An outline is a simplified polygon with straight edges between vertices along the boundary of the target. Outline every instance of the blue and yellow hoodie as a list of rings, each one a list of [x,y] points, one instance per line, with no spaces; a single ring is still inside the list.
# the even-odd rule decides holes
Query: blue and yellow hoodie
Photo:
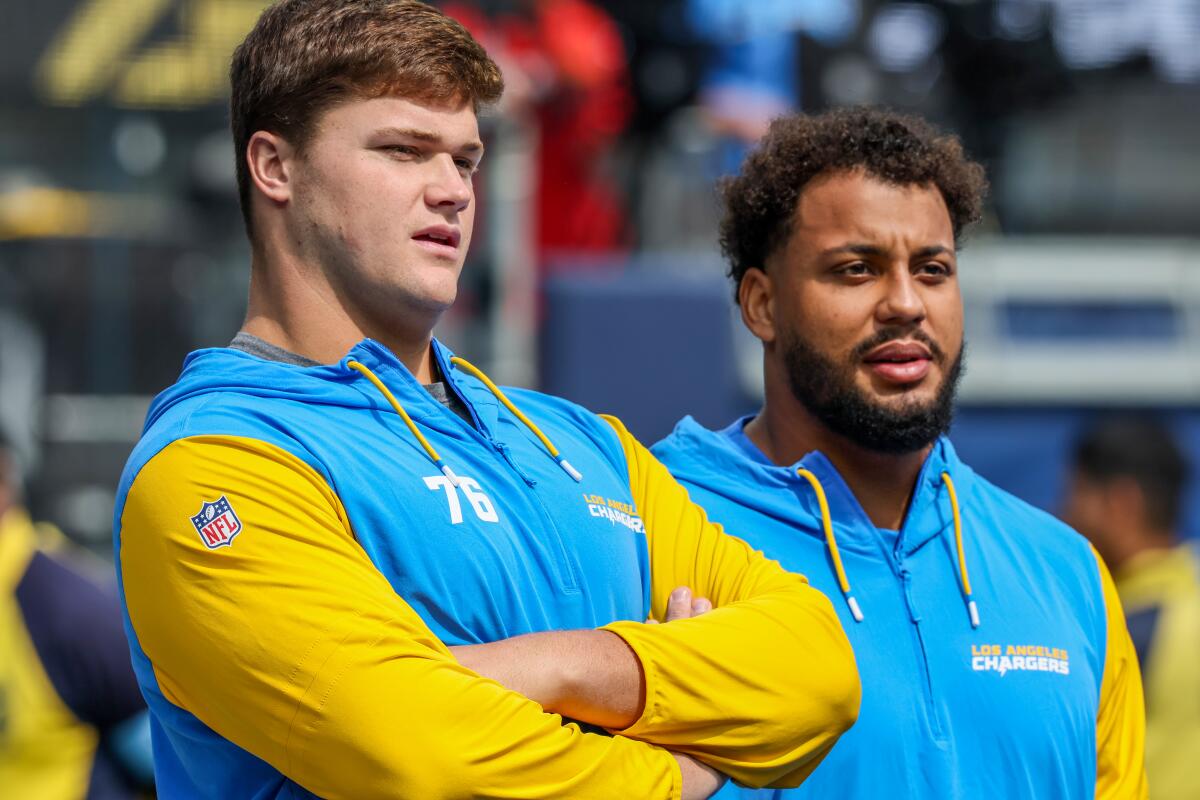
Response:
[[[620,425],[559,399],[528,391],[497,389],[478,371],[434,342],[433,353],[441,373],[468,408],[472,425],[435,400],[385,347],[367,339],[337,364],[305,367],[273,362],[226,348],[191,353],[179,381],[157,398],[122,478],[115,515],[115,545],[134,665],[152,714],[158,788],[163,797],[494,798],[675,798],[681,790],[676,762],[663,747],[686,751],[749,785],[797,786],[855,718],[859,689],[852,654],[831,603],[804,581],[714,527],[665,471]],[[645,672],[647,697],[642,718],[615,737],[589,733],[456,663],[447,645],[485,642],[535,631],[596,627],[613,631],[635,650]],[[642,625],[647,616],[662,618],[671,589],[689,584],[717,606],[709,615],[663,625]]]
[[[992,485],[961,462],[947,438],[936,442],[920,474],[901,530],[876,529],[831,462],[820,452],[809,453],[794,465],[774,466],[744,435],[745,417],[722,431],[707,430],[688,416],[653,451],[711,517],[833,598],[855,651],[864,689],[859,721],[803,786],[786,797],[851,800],[899,795],[923,798],[1128,799],[1145,798],[1143,698],[1137,663],[1111,578],[1086,541],[1063,524]]]

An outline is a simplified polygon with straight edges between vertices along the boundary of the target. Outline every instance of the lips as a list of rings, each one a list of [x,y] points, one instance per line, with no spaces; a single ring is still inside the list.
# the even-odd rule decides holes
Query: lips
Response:
[[[863,359],[872,372],[887,382],[898,384],[908,384],[918,382],[927,376],[931,368],[932,356],[928,348],[917,342],[899,342],[893,341],[880,346],[870,351]]]
[[[445,225],[437,225],[420,230],[411,237],[413,241],[423,248],[437,255],[446,256],[456,256],[461,237],[461,233],[456,229]]]

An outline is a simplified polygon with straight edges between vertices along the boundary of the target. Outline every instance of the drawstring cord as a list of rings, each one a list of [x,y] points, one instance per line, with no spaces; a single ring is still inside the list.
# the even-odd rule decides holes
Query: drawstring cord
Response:
[[[499,401],[525,425],[529,428],[544,446],[553,460],[576,482],[582,481],[582,474],[567,461],[550,440],[525,414],[518,409],[496,385],[480,370],[465,359],[456,356],[451,358],[451,362],[461,367],[480,380]],[[458,477],[424,436],[403,407],[388,388],[369,368],[356,360],[347,361],[347,366],[365,376],[384,397],[400,417],[430,459],[454,486],[458,486]]]
[[[839,587],[856,622],[863,622],[864,616],[856,599],[851,592],[851,587],[841,557],[834,533],[831,516],[825,492],[819,480],[814,473],[802,467],[797,469],[797,474],[810,484],[818,501],[825,541],[831,557]],[[955,486],[948,472],[943,472],[941,476],[947,492],[952,510],[960,581],[960,590],[967,607],[972,628],[980,627],[980,618],[977,605],[972,595],[963,542],[961,515]]]
[[[572,478],[577,482],[581,482],[583,477],[561,454],[551,441],[524,413],[520,411],[494,383],[482,371],[466,360],[457,356],[452,356],[450,361],[468,372],[481,381],[497,399],[533,433],[539,439],[555,462]]]
[[[811,485],[818,500],[826,544],[831,556],[840,588],[855,621],[862,622],[864,617],[857,601],[851,593],[850,583],[844,568],[834,533],[829,508],[824,490],[818,478],[809,470],[802,468],[797,468],[797,474],[807,480]]]
[[[420,431],[402,406],[383,382],[368,368],[359,362],[352,360],[347,363],[348,367],[357,371],[366,377],[384,397],[404,422],[426,453],[430,459],[455,487],[459,485],[458,478]]]
[[[977,628],[981,625],[977,605],[973,598],[966,562],[962,532],[961,516],[954,483],[948,472],[943,472],[941,476],[946,487],[952,509],[954,525],[957,556],[961,582],[961,590],[967,605],[972,628]]]

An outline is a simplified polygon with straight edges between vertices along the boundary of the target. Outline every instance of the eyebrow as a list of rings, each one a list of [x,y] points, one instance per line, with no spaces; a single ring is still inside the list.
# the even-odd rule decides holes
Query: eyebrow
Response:
[[[396,136],[440,145],[443,141],[441,135],[431,131],[411,128],[386,127],[376,131],[376,136]],[[461,152],[470,153],[483,151],[484,147],[481,141],[476,140],[468,142],[457,149]]]
[[[861,243],[850,243],[823,250],[822,255],[832,255],[844,253],[867,256],[881,256],[886,255],[886,250],[876,245]],[[917,258],[924,258],[946,254],[953,255],[952,249],[942,245],[929,245],[918,250],[912,255]]]

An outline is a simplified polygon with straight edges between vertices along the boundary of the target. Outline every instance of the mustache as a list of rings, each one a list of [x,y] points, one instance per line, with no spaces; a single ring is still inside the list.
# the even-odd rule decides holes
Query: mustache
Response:
[[[920,342],[929,349],[932,359],[941,366],[946,360],[945,352],[930,335],[919,329],[909,328],[898,326],[890,326],[880,330],[855,346],[851,352],[851,360],[855,362],[861,361],[869,352],[889,342],[904,339]]]

